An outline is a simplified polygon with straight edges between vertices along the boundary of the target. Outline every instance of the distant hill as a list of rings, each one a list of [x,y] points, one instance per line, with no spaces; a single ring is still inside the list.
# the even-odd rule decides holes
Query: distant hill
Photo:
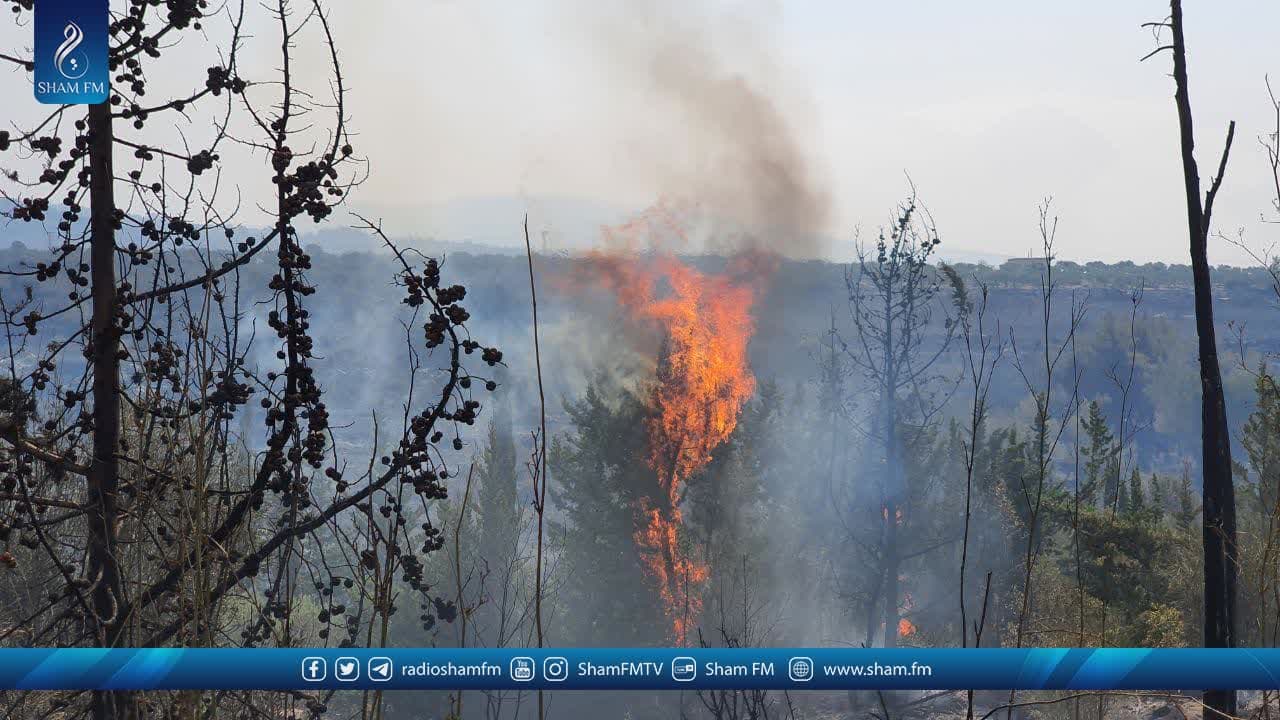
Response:
[[[1138,316],[1139,372],[1130,403],[1136,424],[1143,428],[1136,441],[1147,465],[1175,463],[1194,445],[1199,423],[1194,332],[1189,268],[1182,266],[1059,262],[1053,268],[1059,284],[1055,338],[1065,333],[1065,316],[1073,301],[1088,308],[1076,341],[1084,399],[1100,399],[1111,414],[1119,411],[1113,369],[1127,366],[1129,317],[1135,292],[1141,294]],[[329,396],[334,415],[343,422],[365,422],[371,409],[396,412],[403,401],[406,309],[393,282],[394,262],[358,232],[338,230],[309,235],[303,240],[312,255],[311,279],[319,291],[307,301],[318,350],[317,372],[325,386],[339,391]],[[849,340],[845,266],[821,261],[785,261],[762,283],[755,307],[756,331],[750,347],[752,368],[759,378],[775,380],[786,392],[797,393],[818,375],[815,360],[833,316]],[[538,259],[544,364],[554,426],[558,425],[560,399],[574,397],[595,372],[627,373],[638,366],[626,347],[610,299],[570,288],[589,270],[573,257],[555,254]],[[466,284],[471,334],[504,350],[510,370],[509,389],[515,399],[517,426],[527,426],[533,419],[527,264],[513,249],[494,250],[474,243],[420,243],[424,252],[445,253],[444,282]],[[1241,366],[1236,339],[1243,333],[1249,366],[1280,352],[1280,308],[1268,274],[1262,269],[1218,268],[1215,273],[1216,306],[1232,424],[1240,425],[1252,408],[1252,380]],[[1042,267],[1020,261],[998,265],[958,264],[957,269],[970,283],[983,282],[991,288],[991,320],[998,320],[1007,345],[1012,337],[1026,358],[1039,352],[1039,290]],[[991,398],[995,417],[1011,421],[1028,413],[1025,387],[1010,357],[1003,363]],[[264,298],[272,269],[267,254],[244,268],[239,278],[246,298]],[[46,258],[48,253],[13,243],[0,249],[0,268],[19,268]],[[34,286],[35,304],[46,312],[65,304],[65,278]],[[30,278],[0,277],[4,298],[16,298]],[[251,359],[273,364],[274,347],[261,339]],[[73,313],[58,318],[66,326],[43,331],[39,341],[70,331]],[[943,376],[959,372],[958,357],[952,354],[939,369]],[[722,258],[700,258],[693,261],[709,269],[723,263]],[[245,303],[248,313],[263,317],[269,308]]]

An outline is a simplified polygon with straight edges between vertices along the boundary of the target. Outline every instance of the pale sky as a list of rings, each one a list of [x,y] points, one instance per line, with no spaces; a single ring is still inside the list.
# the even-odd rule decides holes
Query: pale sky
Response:
[[[1060,218],[1060,258],[1186,262],[1185,218],[1168,54],[1138,63],[1156,44],[1141,22],[1163,19],[1169,7],[1159,0],[1009,0],[866,2],[547,0],[540,2],[363,0],[330,4],[348,82],[357,149],[370,159],[371,178],[351,197],[354,208],[382,216],[393,234],[514,242],[525,197],[536,225],[574,236],[593,234],[568,208],[640,209],[659,196],[704,196],[759,219],[775,215],[773,161],[792,151],[805,176],[801,195],[824,198],[826,212],[804,212],[813,228],[840,243],[826,251],[845,258],[855,226],[873,232],[907,190],[908,172],[935,217],[947,249],[1007,256],[1023,256],[1037,247],[1037,204],[1051,194]],[[1259,222],[1271,205],[1270,178],[1259,138],[1276,124],[1264,83],[1269,72],[1280,91],[1280,3],[1273,0],[1187,0],[1186,17],[1200,162],[1206,184],[1217,162],[1228,119],[1238,121],[1237,139],[1216,217],[1224,233],[1244,228],[1252,245],[1263,249],[1280,239],[1280,226]],[[783,132],[765,119],[767,156],[748,158],[758,134],[737,107],[707,113],[689,106],[725,82],[739,82],[770,105]],[[7,69],[0,77],[7,116],[38,111],[21,74]],[[3,26],[0,45],[28,48],[30,29]],[[1220,242],[1210,250],[1213,262],[1249,263],[1240,251]],[[685,64],[654,69],[674,46]],[[175,53],[173,72],[203,72],[203,57],[182,68]],[[306,62],[322,69],[322,56],[304,47]],[[564,243],[582,246],[590,237],[572,237]],[[485,205],[493,197],[517,201]]]
[[[1186,261],[1186,243],[1171,69],[1168,54],[1138,63],[1156,44],[1140,23],[1165,17],[1167,2],[1127,0],[1087,0],[1065,3],[1020,0],[864,2],[648,2],[718,45],[715,51],[726,71],[758,72],[762,53],[771,59],[758,82],[771,89],[832,203],[826,230],[845,241],[857,225],[874,230],[905,191],[908,171],[937,219],[946,246],[1005,255],[1024,255],[1036,245],[1036,204],[1050,194],[1061,217],[1059,244],[1062,257]],[[361,202],[385,205],[398,226],[409,223],[393,206],[431,205],[478,194],[568,195],[631,209],[667,191],[650,167],[654,154],[685,152],[679,126],[656,112],[647,117],[626,72],[600,72],[594,65],[612,65],[613,36],[598,35],[599,2],[355,2],[341,9],[343,39],[358,37],[359,51],[345,53],[353,78],[363,145],[373,161],[373,178],[359,193]],[[1280,4],[1271,0],[1189,0],[1185,10],[1202,174],[1209,177],[1230,119],[1238,121],[1237,140],[1217,216],[1224,232],[1244,227],[1259,245],[1273,242],[1280,233],[1257,222],[1269,205],[1267,166],[1257,137],[1275,127],[1264,84],[1268,72],[1280,81]],[[1215,262],[1247,262],[1225,244],[1211,252]],[[614,2],[613,21],[640,3]]]

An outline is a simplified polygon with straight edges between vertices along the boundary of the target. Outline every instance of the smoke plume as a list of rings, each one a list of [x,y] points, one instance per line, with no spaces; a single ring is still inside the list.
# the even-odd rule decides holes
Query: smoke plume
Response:
[[[696,205],[704,211],[716,231],[692,239],[699,247],[669,249],[680,251],[728,252],[746,250],[768,250],[792,257],[815,257],[823,251],[820,238],[828,217],[829,197],[794,123],[805,114],[804,95],[796,96],[796,85],[785,82],[785,71],[760,29],[736,17],[691,13],[688,4],[652,1],[626,3],[625,9],[597,19],[595,35],[605,81],[626,95],[632,135],[640,139],[633,146],[633,169],[648,174],[665,197]]]

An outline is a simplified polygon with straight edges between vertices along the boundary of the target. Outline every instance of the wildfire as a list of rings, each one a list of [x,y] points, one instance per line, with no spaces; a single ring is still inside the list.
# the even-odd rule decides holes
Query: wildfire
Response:
[[[909,620],[905,618],[900,618],[898,625],[898,634],[900,638],[905,638],[914,634],[918,628]]]
[[[723,274],[706,274],[665,252],[641,259],[630,253],[598,252],[592,258],[603,279],[630,317],[659,331],[662,343],[653,398],[655,411],[648,422],[649,464],[657,475],[661,495],[641,508],[645,524],[635,537],[645,563],[657,584],[677,644],[685,645],[691,625],[701,611],[701,587],[710,572],[705,562],[689,556],[680,543],[682,517],[680,506],[685,482],[711,460],[712,451],[730,437],[742,407],[756,389],[748,364],[747,347],[755,326],[751,313],[760,274],[769,270],[770,259],[757,255],[736,257]],[[628,224],[605,231],[608,238],[634,248],[637,233],[683,232],[669,213],[651,211]]]

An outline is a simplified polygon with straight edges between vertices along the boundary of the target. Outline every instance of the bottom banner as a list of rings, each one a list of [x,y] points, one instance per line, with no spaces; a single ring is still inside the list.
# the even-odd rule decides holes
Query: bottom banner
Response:
[[[642,648],[475,649],[306,649],[63,648],[59,649],[0,649],[0,690],[348,689],[504,689],[645,690],[720,689],[1059,689],[1098,690],[1280,689],[1280,649],[1158,649],[1124,648],[943,649],[745,648],[719,649]]]

